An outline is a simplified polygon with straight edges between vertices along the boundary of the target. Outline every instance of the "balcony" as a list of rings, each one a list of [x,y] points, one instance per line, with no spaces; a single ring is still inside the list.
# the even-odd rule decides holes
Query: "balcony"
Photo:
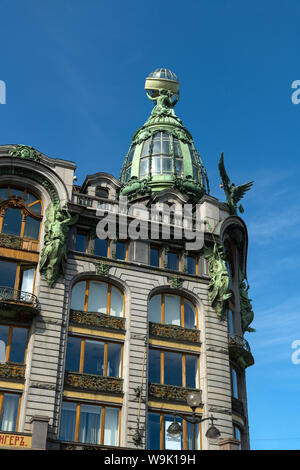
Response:
[[[152,383],[150,382],[148,385],[148,396],[149,400],[167,401],[168,402],[186,404],[187,402],[187,397],[188,393],[193,392],[200,393],[202,398],[202,391],[198,389],[184,387],[172,385]]]
[[[244,369],[254,364],[254,359],[248,342],[244,338],[240,336],[235,335],[233,336],[229,336],[229,353],[230,359],[234,362],[240,367]]]
[[[83,391],[93,393],[102,392],[111,394],[123,395],[123,379],[114,377],[105,377],[92,374],[79,373],[66,371],[65,373],[64,384],[65,389],[72,390]]]
[[[0,286],[0,317],[18,320],[29,320],[31,319],[40,312],[40,304],[37,298],[34,294],[27,292],[18,290],[8,287],[4,286]]]
[[[185,328],[175,325],[164,324],[149,322],[149,334],[151,338],[161,338],[174,341],[188,343],[195,343],[200,345],[200,334],[199,330],[193,329]]]
[[[37,240],[26,238],[22,238],[18,236],[0,233],[0,248],[6,248],[16,250],[22,250],[29,251],[38,252],[38,249],[39,241]]]

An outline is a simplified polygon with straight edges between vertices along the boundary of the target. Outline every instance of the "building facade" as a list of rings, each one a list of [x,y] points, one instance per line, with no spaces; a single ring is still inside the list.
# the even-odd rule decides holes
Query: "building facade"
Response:
[[[226,204],[210,195],[207,173],[190,134],[173,110],[180,94],[177,77],[166,69],[159,69],[146,78],[146,92],[155,105],[149,119],[134,135],[118,180],[105,172],[87,176],[82,185],[74,184],[75,166],[73,162],[48,157],[31,147],[20,145],[2,145],[0,149],[0,448],[79,449],[162,449],[184,450],[249,449],[249,435],[245,370],[255,362],[243,333],[251,331],[253,313],[248,294],[246,267],[248,237],[245,223],[237,214],[237,203],[249,187],[230,185],[221,156],[220,171],[226,197]],[[186,400],[189,393],[197,394],[199,401],[194,415]],[[212,415],[220,434],[216,437],[206,436]],[[182,426],[180,434],[173,435],[167,431],[174,420]],[[189,420],[196,415],[197,422],[193,425]]]

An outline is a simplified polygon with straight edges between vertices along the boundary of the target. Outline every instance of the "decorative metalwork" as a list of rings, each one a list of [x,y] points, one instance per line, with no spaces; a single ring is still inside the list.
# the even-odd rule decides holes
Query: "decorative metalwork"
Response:
[[[16,145],[13,150],[12,150],[8,153],[12,156],[14,156],[27,159],[32,160],[39,162],[41,158],[42,154],[32,147],[31,146],[21,145]]]
[[[40,304],[37,297],[34,294],[27,292],[19,290],[16,290],[12,288],[3,286],[0,286],[0,302],[19,303],[25,304],[28,305],[33,308],[36,309],[40,310]]]
[[[17,249],[21,249],[22,247],[22,238],[21,238],[17,236],[5,234],[0,234],[0,246],[6,248]]]
[[[106,329],[112,329],[121,331],[125,331],[125,318],[123,318],[96,312],[89,312],[70,310],[70,323],[85,326],[91,327],[99,329],[105,328]]]
[[[231,359],[240,367],[244,369],[254,364],[254,358],[253,358],[249,344],[243,337],[234,335],[236,336],[229,336],[229,354]]]
[[[96,264],[95,263],[96,273],[100,275],[108,276],[109,272],[109,271],[111,267],[110,265],[104,262],[100,262]]]
[[[110,393],[121,394],[123,390],[123,379],[119,378],[111,377],[105,377],[96,375],[79,373],[71,372],[66,372],[65,374],[64,387],[69,388],[94,392],[103,392]]]
[[[11,379],[20,381],[24,381],[25,377],[25,365],[12,363],[0,363],[0,378]]]
[[[202,391],[198,389],[181,387],[180,386],[160,384],[153,383],[149,383],[148,392],[150,398],[169,401],[181,402],[186,404],[187,398],[188,393],[192,392],[196,392],[202,394]]]
[[[243,416],[245,416],[244,407],[243,402],[241,400],[234,397],[232,397],[232,411],[239,414]]]
[[[185,328],[175,325],[168,325],[156,323],[149,322],[149,332],[150,336],[154,337],[158,337],[170,339],[177,341],[196,343],[200,344],[200,334],[199,330],[193,329]]]

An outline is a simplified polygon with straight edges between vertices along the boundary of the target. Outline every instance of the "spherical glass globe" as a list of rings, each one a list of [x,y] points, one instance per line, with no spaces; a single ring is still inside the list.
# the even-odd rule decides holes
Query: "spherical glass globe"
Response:
[[[199,393],[195,392],[189,392],[187,396],[187,401],[188,405],[192,408],[198,408],[201,403],[201,396]]]

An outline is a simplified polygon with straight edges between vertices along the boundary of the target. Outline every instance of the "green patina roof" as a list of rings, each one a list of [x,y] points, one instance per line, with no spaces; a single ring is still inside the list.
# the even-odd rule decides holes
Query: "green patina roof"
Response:
[[[174,107],[179,98],[178,83],[176,75],[166,69],[158,69],[147,76],[146,83],[147,96],[150,100],[154,101],[155,105],[147,121],[134,135],[120,174],[120,180],[123,184],[121,194],[130,198],[138,197],[148,193],[161,191],[167,188],[176,188],[191,200],[196,201],[200,199],[202,195],[209,192],[209,185],[206,170],[194,145],[192,137],[188,130],[183,126],[182,122],[175,114]]]

